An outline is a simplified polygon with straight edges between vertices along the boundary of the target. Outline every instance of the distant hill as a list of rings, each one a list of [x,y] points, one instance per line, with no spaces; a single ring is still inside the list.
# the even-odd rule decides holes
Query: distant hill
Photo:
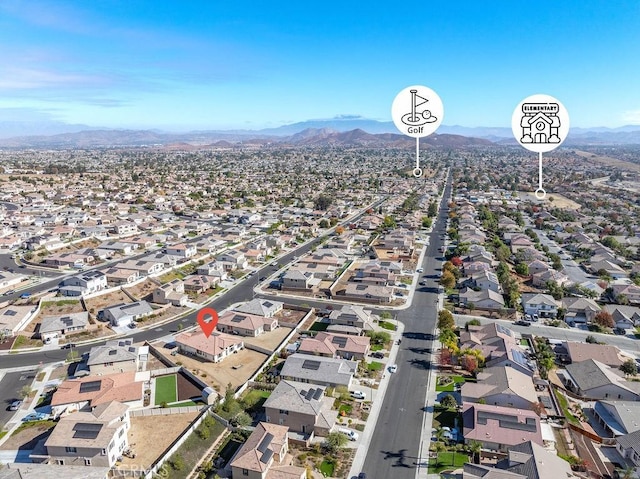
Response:
[[[264,130],[217,130],[174,133],[155,130],[102,129],[90,128],[83,125],[66,125],[58,123],[48,123],[42,127],[43,134],[35,136],[25,135],[6,137],[9,132],[21,130],[14,122],[3,130],[0,121],[0,147],[11,148],[102,148],[132,146],[151,146],[192,149],[206,147],[228,148],[241,144],[249,145],[276,144],[306,145],[311,146],[326,145],[415,146],[415,140],[399,133],[392,122],[383,122],[350,116],[324,120],[312,120]],[[507,145],[517,145],[510,128],[498,127],[470,127],[441,125],[437,134],[421,139],[421,144],[451,146],[488,145],[492,143]],[[640,126],[629,125],[613,129],[604,127],[588,129],[572,128],[564,144],[568,146],[594,144],[640,144]],[[65,127],[71,130],[49,134],[49,130],[54,131]],[[23,127],[30,132],[34,125],[30,122],[30,128]]]

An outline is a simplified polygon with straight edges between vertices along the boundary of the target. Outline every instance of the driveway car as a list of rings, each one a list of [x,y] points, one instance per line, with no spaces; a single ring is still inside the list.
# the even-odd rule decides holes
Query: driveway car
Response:
[[[356,399],[365,399],[366,397],[365,393],[361,391],[352,391],[351,394],[352,397]]]
[[[48,419],[48,414],[43,413],[33,412],[22,418],[23,423],[24,422],[28,422],[39,421]]]
[[[371,356],[378,359],[383,359],[384,357],[384,353],[377,351],[372,353],[371,352]]]
[[[394,365],[389,366],[388,369],[390,373],[396,373],[397,371],[397,365],[394,364]]]

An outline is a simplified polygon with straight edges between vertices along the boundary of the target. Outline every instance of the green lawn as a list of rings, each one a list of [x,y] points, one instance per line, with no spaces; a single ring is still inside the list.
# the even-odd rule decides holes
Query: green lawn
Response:
[[[163,376],[156,378],[155,401],[155,405],[160,405],[163,403],[171,403],[177,401],[177,378],[175,374],[173,375]]]
[[[378,371],[383,369],[384,365],[385,364],[376,361],[372,361],[372,362],[367,364],[367,366],[368,370],[373,371]]]
[[[321,464],[319,469],[322,474],[326,477],[331,477],[333,476],[335,464],[326,460],[324,460]]]
[[[558,391],[554,389],[554,393],[559,404],[565,416],[570,422],[574,424],[579,425],[579,421],[570,411],[568,406],[568,402],[566,398],[563,394]]]
[[[460,414],[456,410],[436,407],[434,411],[433,420],[433,428],[444,427],[448,427],[452,428],[455,427],[455,422],[456,416],[458,419],[458,427],[460,427],[462,423]]]
[[[465,378],[464,376],[456,375],[454,376],[450,376],[452,380],[453,381],[445,385],[440,385],[436,382],[436,391],[440,392],[441,391],[449,392],[453,392],[455,383],[464,383],[466,379]]]
[[[168,407],[183,407],[196,406],[200,406],[204,405],[204,402],[200,401],[196,402],[189,400],[178,403],[172,404]]]
[[[329,324],[329,323],[318,322],[314,322],[310,329],[310,331],[324,331],[328,328]]]
[[[252,389],[245,393],[241,400],[243,405],[246,410],[251,410],[256,411],[260,409],[266,400],[270,395],[272,391]]]
[[[396,330],[396,326],[394,323],[387,321],[382,321],[378,324],[383,328],[389,330]]]
[[[344,403],[340,405],[339,409],[339,413],[343,413],[343,410],[346,415],[350,415],[352,411],[352,405],[347,403]]]
[[[377,351],[379,351],[383,349],[383,345],[379,344],[372,344],[370,349],[371,349],[372,352]]]
[[[443,452],[438,454],[438,458],[429,460],[428,471],[429,474],[436,474],[448,469],[456,469],[461,467],[470,460],[469,456],[464,453]]]

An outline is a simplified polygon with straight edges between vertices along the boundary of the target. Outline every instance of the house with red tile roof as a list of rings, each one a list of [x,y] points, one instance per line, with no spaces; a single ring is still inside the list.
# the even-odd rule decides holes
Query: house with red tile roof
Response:
[[[199,331],[186,332],[176,335],[175,341],[181,352],[195,356],[202,359],[216,363],[221,361],[229,355],[244,348],[244,343],[241,337],[215,331],[207,338],[203,332]]]

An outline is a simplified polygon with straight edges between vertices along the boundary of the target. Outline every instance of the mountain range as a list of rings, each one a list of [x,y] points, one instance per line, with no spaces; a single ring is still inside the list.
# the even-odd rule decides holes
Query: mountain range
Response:
[[[318,146],[323,145],[381,146],[410,147],[415,145],[415,139],[399,134],[393,122],[384,122],[353,116],[347,116],[324,120],[313,120],[260,130],[211,130],[176,133],[153,130],[108,129],[91,127],[84,125],[71,125],[59,122],[0,122],[0,147],[15,148],[83,148],[138,146],[178,147],[193,148],[206,146],[211,147],[229,147],[240,144],[264,145],[273,144]],[[437,134],[421,139],[421,144],[427,145],[452,147],[469,145],[516,144],[511,129],[502,127],[470,127],[441,125]],[[591,144],[640,144],[640,125],[628,125],[617,128],[572,128],[564,144],[569,146]]]

